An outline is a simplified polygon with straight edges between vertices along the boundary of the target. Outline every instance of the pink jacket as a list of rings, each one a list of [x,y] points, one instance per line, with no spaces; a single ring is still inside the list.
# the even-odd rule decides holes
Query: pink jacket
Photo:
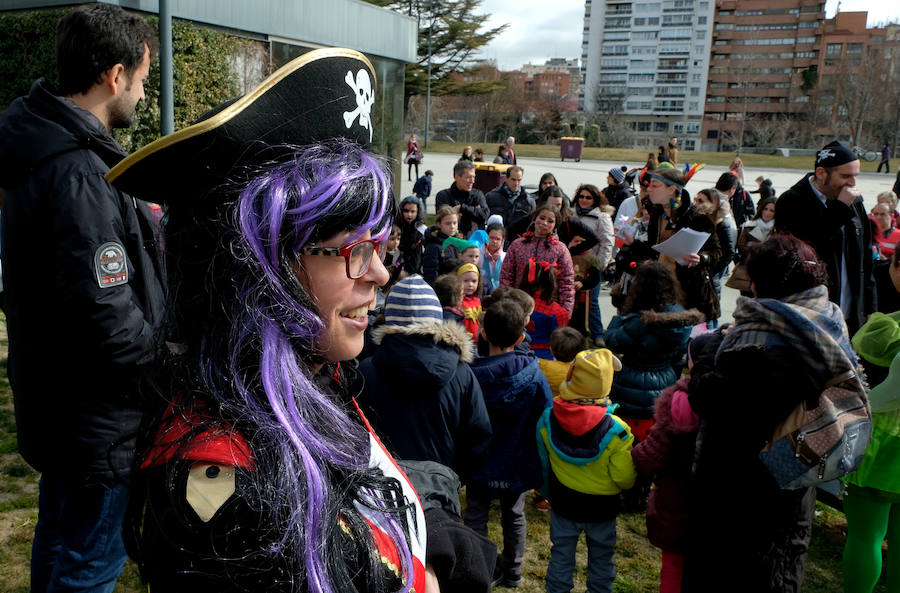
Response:
[[[532,236],[524,236],[517,239],[509,246],[501,269],[500,284],[518,287],[526,271],[529,260],[533,257],[538,261],[544,261],[557,264],[559,302],[567,311],[571,315],[573,309],[575,292],[574,285],[574,274],[572,260],[567,247],[554,236],[547,239],[538,239]]]

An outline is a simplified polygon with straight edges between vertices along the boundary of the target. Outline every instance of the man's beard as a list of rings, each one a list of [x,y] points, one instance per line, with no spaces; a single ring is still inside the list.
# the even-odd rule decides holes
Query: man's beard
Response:
[[[136,108],[137,102],[130,104],[131,100],[129,93],[133,84],[129,81],[125,88],[125,92],[122,96],[118,97],[108,105],[107,110],[108,124],[110,129],[123,128],[127,128],[132,125],[136,114]]]

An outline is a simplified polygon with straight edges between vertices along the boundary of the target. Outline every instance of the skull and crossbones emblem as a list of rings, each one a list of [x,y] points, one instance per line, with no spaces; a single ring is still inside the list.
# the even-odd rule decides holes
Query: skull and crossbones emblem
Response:
[[[828,149],[823,149],[817,152],[817,162],[820,162],[829,158],[835,156],[835,154],[832,150]]]
[[[369,140],[371,141],[373,133],[373,127],[371,117],[371,110],[374,103],[374,95],[370,78],[368,72],[361,68],[357,73],[355,80],[352,72],[348,71],[345,78],[345,81],[353,91],[355,95],[357,106],[353,111],[347,111],[343,113],[344,122],[348,130],[352,125],[358,116],[361,126],[369,130]]]

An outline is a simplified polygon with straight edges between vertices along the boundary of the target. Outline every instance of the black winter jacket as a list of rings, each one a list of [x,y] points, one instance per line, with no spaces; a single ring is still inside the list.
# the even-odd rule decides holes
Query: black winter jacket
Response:
[[[722,257],[722,249],[719,242],[714,223],[706,215],[700,214],[692,204],[681,215],[674,225],[675,231],[686,228],[711,234],[699,252],[701,260],[698,265],[691,267],[676,265],[675,272],[685,295],[685,308],[697,308],[704,315],[706,320],[717,319],[720,315],[720,304],[714,288],[711,271],[719,262]],[[659,236],[660,226],[669,224],[663,216],[663,208],[655,208],[651,213],[648,235],[650,239],[649,244],[655,245]]]
[[[37,470],[62,472],[76,480],[105,483],[129,471],[133,454],[133,435],[141,418],[136,400],[138,372],[154,353],[154,329],[160,319],[164,301],[161,264],[157,252],[155,225],[147,205],[124,194],[107,183],[103,175],[126,154],[95,116],[60,98],[43,78],[33,85],[29,95],[15,100],[0,116],[0,185],[3,189],[2,253],[9,341],[8,372],[13,391],[20,453]]]
[[[358,401],[376,433],[391,454],[402,460],[435,461],[451,468],[464,479],[470,474],[472,463],[484,456],[491,436],[491,426],[481,389],[468,363],[472,361],[474,345],[470,335],[459,323],[447,322],[440,325],[417,324],[406,327],[384,325],[373,330],[373,341],[380,345],[371,357],[361,362],[359,370],[366,383]]]
[[[486,220],[491,215],[484,194],[479,190],[474,188],[469,192],[460,191],[454,182],[449,188],[439,191],[436,196],[436,210],[443,205],[460,206],[458,230],[466,238],[476,230],[484,228]]]
[[[858,198],[850,207],[839,200],[826,200],[825,204],[815,195],[809,181],[810,175],[806,175],[790,189],[782,193],[777,202],[775,225],[776,231],[790,233],[811,245],[827,267],[829,299],[840,305],[841,285],[841,258],[846,257],[846,265],[851,301],[845,315],[850,335],[854,334],[869,315],[877,310],[877,304],[873,270],[873,261],[871,249],[872,233],[862,198]]]
[[[509,192],[508,186],[504,183],[503,185],[487,193],[485,197],[491,215],[501,215],[505,227],[514,221],[531,213],[535,207],[535,202],[531,196],[521,187],[512,199]]]

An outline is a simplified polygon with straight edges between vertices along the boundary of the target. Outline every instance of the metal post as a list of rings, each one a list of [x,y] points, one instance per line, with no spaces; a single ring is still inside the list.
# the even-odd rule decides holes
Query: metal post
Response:
[[[169,0],[159,0],[159,33],[160,55],[160,106],[161,128],[162,134],[167,135],[174,132],[174,102],[173,77],[172,21]]]
[[[425,115],[424,148],[428,148],[429,139],[430,117],[431,83],[431,60],[432,46],[431,41],[432,35],[432,31],[434,24],[434,0],[429,1],[429,27],[428,31],[427,78],[426,107]]]

